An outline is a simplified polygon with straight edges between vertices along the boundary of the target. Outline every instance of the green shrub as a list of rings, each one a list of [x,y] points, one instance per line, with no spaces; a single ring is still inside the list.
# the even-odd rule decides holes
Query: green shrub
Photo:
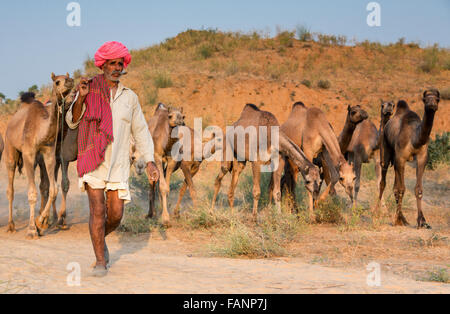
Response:
[[[317,222],[322,223],[329,223],[336,224],[340,223],[344,220],[341,215],[341,211],[347,207],[344,199],[337,196],[328,197],[325,201],[319,202],[319,204],[316,213],[316,218]]]
[[[440,135],[436,134],[436,139],[429,142],[428,153],[428,158],[427,169],[435,169],[437,165],[442,163],[449,164],[450,160],[450,132],[445,132]]]
[[[304,42],[311,41],[313,40],[313,36],[310,30],[310,29],[303,25],[298,25],[297,28],[297,37],[299,40]]]
[[[332,86],[331,85],[330,81],[326,80],[319,80],[317,86],[322,89],[328,89]]]
[[[294,41],[295,33],[293,32],[285,31],[278,34],[277,39],[279,43],[282,47],[288,48],[292,48],[294,45]]]
[[[130,233],[136,235],[146,233],[150,233],[156,226],[155,221],[145,218],[145,214],[143,210],[138,206],[133,204],[127,206],[125,210],[124,217],[121,224],[118,229],[119,232]]]
[[[173,83],[169,75],[165,73],[159,73],[154,77],[153,82],[155,87],[158,88],[168,88],[173,86]]]
[[[309,88],[311,88],[312,84],[310,80],[304,80],[300,83]]]
[[[213,49],[208,45],[201,45],[203,46],[199,47],[197,53],[201,59],[206,59],[210,58],[213,54]]]

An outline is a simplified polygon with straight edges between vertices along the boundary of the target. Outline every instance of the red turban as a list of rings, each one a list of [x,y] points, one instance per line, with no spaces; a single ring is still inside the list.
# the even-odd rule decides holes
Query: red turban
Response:
[[[115,41],[111,41],[106,43],[99,48],[94,57],[95,59],[95,65],[100,68],[101,68],[106,61],[109,60],[121,58],[124,58],[124,67],[126,68],[131,62],[131,55],[128,50],[127,47],[120,43]]]

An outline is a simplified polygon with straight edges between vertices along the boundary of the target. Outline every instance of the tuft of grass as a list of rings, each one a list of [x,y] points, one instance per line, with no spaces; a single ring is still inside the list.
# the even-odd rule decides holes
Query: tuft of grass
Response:
[[[308,27],[304,25],[299,25],[296,27],[297,37],[300,41],[305,42],[312,41],[313,39],[313,35]]]
[[[260,223],[251,227],[236,219],[232,219],[230,228],[222,231],[222,236],[215,246],[212,247],[213,252],[221,256],[231,257],[268,258],[280,256],[284,256],[288,253],[285,248],[288,243],[297,240],[306,227],[304,220],[298,219],[298,217],[289,213],[279,213],[273,207],[269,207],[268,212],[261,216]]]
[[[362,165],[361,174],[362,179],[363,179],[366,181],[372,181],[376,179],[376,175],[375,166],[373,162],[369,163],[365,163]]]
[[[428,271],[427,275],[424,277],[418,279],[421,281],[439,282],[444,283],[450,283],[450,276],[448,273],[447,269],[443,268],[439,268],[437,269],[432,271]]]
[[[138,206],[134,204],[126,206],[125,210],[124,217],[121,224],[118,229],[119,232],[130,233],[134,235],[149,233],[155,228],[156,228],[156,224],[154,220],[146,219],[143,209]]]
[[[309,80],[308,80],[304,79],[306,80],[302,80],[301,84],[302,84],[307,87],[310,88],[312,87],[312,82]]]
[[[170,77],[167,73],[161,72],[157,74],[156,74],[154,78],[153,79],[153,83],[156,88],[168,88],[173,86],[173,83]]]
[[[436,168],[437,165],[442,164],[450,164],[450,132],[445,132],[441,134],[442,135],[437,134],[435,140],[430,140],[428,148],[428,157],[427,168],[432,170]]]
[[[326,80],[319,80],[317,86],[322,89],[328,89],[332,86],[331,85],[330,81]]]
[[[318,207],[316,211],[316,218],[317,222],[321,223],[325,223],[338,224],[343,222],[343,218],[341,214],[341,211],[346,208],[346,204],[344,199],[340,197],[336,196],[331,196],[333,197],[329,197],[324,201],[319,203]]]
[[[426,48],[423,54],[423,59],[419,69],[426,73],[434,73],[438,72],[442,70],[448,70],[450,62],[450,56],[448,50],[440,49],[436,43],[433,47]]]
[[[217,211],[211,212],[209,206],[205,204],[203,205],[186,211],[181,214],[179,221],[181,225],[189,229],[193,230],[204,229],[211,229],[215,227],[221,228],[223,227],[227,227],[231,224],[229,214],[222,211]]]
[[[291,48],[294,46],[294,42],[295,34],[294,32],[287,31],[283,31],[278,34],[276,38],[281,46],[282,47],[287,48]]]
[[[197,55],[198,55],[200,59],[207,59],[211,57],[212,57],[214,51],[212,47],[208,45],[203,45],[199,47],[197,51]]]

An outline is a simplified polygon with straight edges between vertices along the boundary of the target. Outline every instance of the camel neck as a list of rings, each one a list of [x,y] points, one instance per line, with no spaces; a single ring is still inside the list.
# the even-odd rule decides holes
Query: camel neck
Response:
[[[356,127],[356,124],[352,123],[350,120],[348,116],[342,132],[341,133],[339,137],[339,145],[342,153],[344,154],[347,150],[352,138],[354,132]]]
[[[413,145],[415,149],[419,148],[427,143],[429,139],[432,129],[434,121],[435,113],[435,111],[431,109],[426,109],[425,107],[425,111],[423,119],[421,123],[417,128],[417,135],[415,138],[416,140],[413,139]]]

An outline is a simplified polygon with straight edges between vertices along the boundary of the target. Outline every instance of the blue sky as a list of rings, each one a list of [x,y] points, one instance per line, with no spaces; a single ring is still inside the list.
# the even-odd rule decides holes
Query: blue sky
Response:
[[[17,0],[0,2],[0,92],[11,98],[16,98],[19,91],[27,89],[35,83],[39,86],[50,82],[50,73],[71,73],[82,65],[87,56],[93,56],[96,50],[103,42],[113,40],[121,41],[132,49],[144,47],[157,43],[186,29],[215,28],[226,31],[247,31],[258,30],[275,32],[277,26],[283,29],[294,29],[296,25],[305,24],[313,31],[346,35],[349,39],[354,38],[360,41],[367,39],[385,42],[395,42],[399,37],[404,37],[409,41],[419,41],[423,45],[438,43],[442,47],[450,47],[450,0],[377,0],[381,7],[381,27],[369,27],[366,22],[367,14],[366,7],[370,0],[314,0],[183,0],[151,1],[145,0],[77,0],[81,7],[81,27],[70,28],[66,23],[66,18],[69,13],[66,9],[69,0]]]

